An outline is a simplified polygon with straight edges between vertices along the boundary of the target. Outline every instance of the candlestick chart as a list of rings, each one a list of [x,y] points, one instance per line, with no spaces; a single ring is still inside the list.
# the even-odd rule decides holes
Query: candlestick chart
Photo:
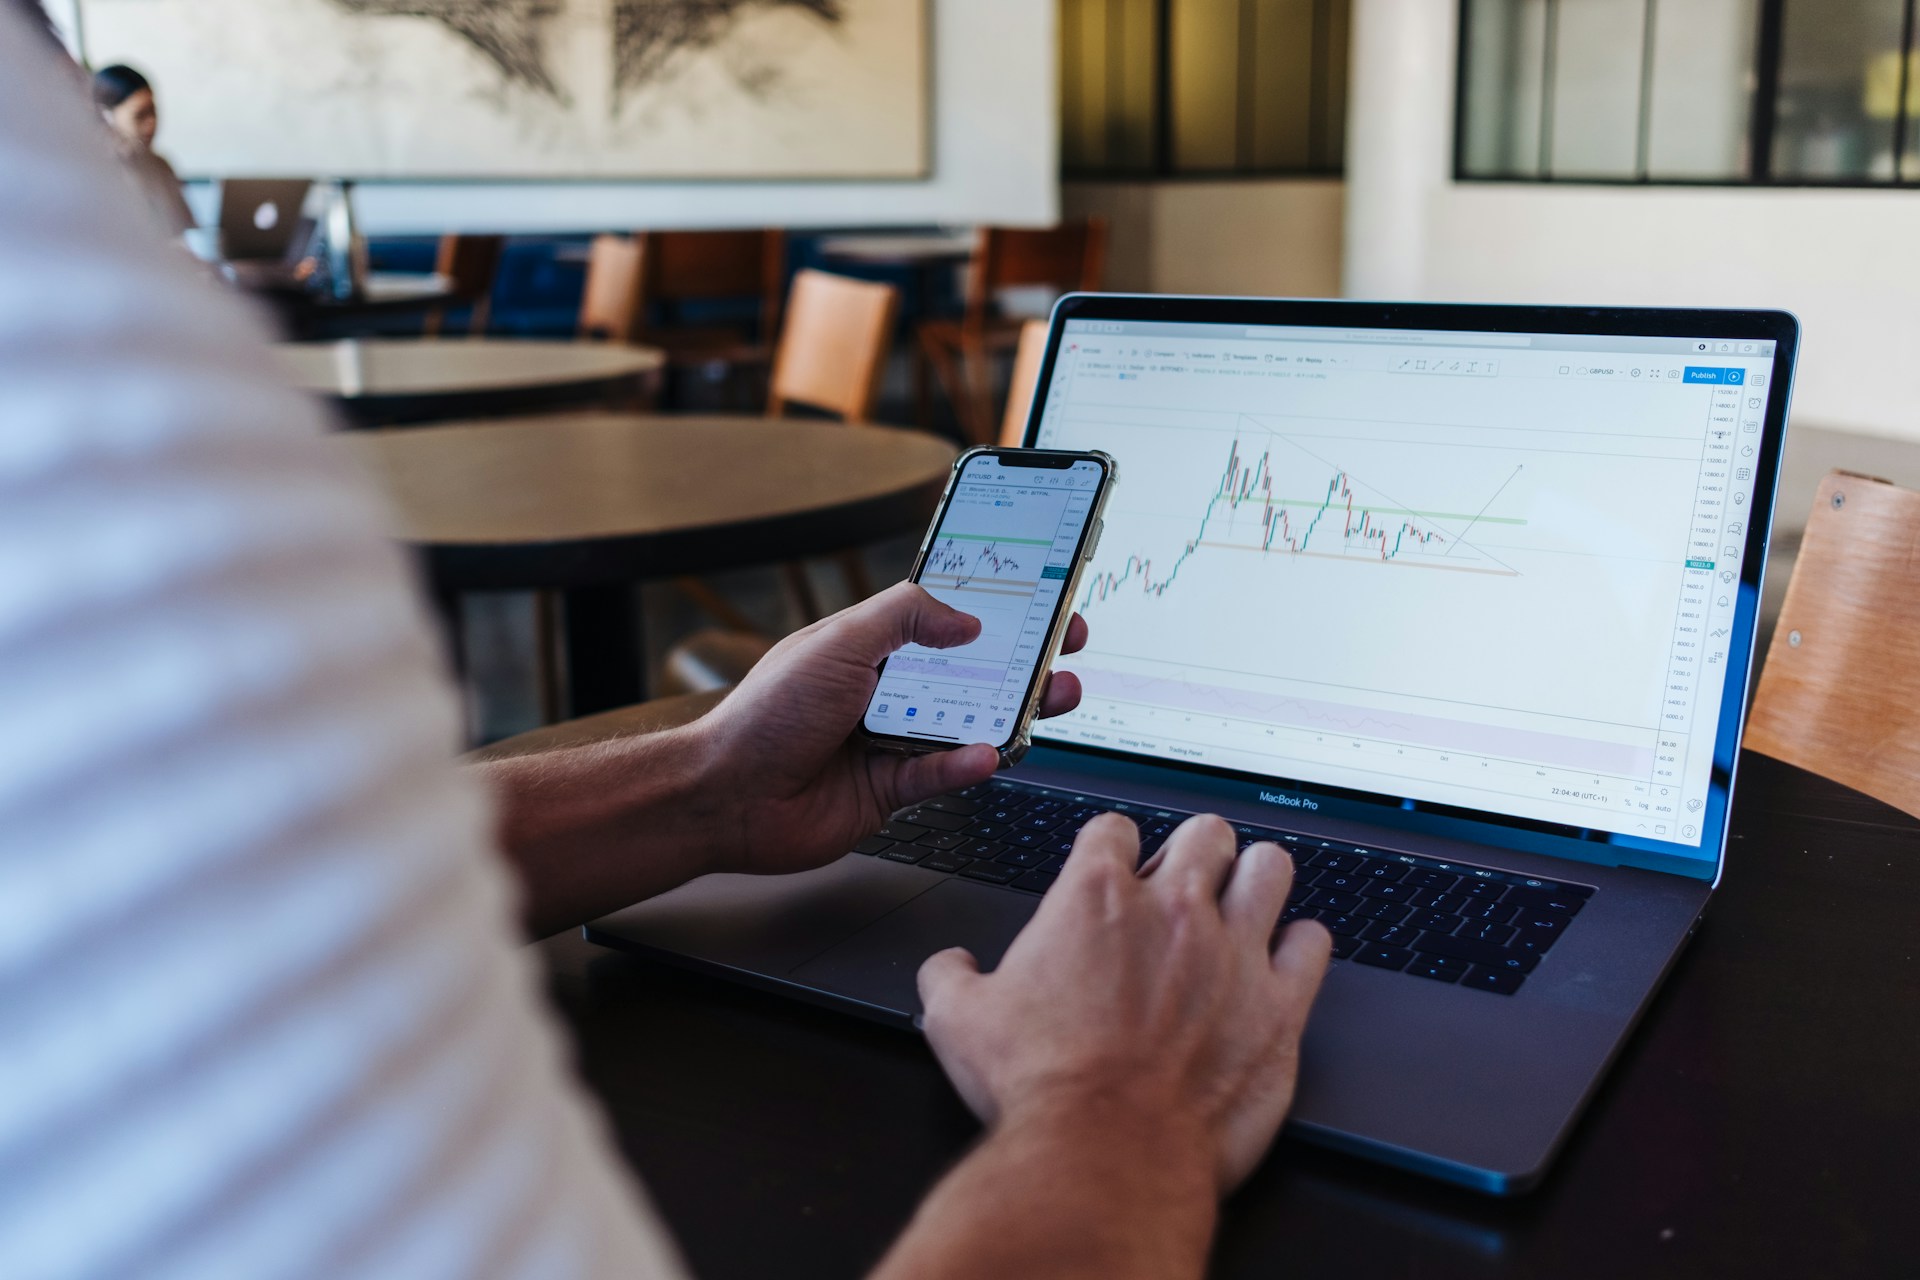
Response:
[[[1118,565],[1094,574],[1085,586],[1080,608],[1089,608],[1126,589],[1158,598],[1172,587],[1189,561],[1205,549],[1433,565],[1452,556],[1457,537],[1435,525],[1435,513],[1413,511],[1366,492],[1366,486],[1345,469],[1313,460],[1326,477],[1320,490],[1303,497],[1283,496],[1271,447],[1252,457],[1236,436],[1212,494],[1197,519],[1194,533],[1173,554],[1158,556],[1136,549]],[[1512,574],[1505,566],[1489,566],[1470,553],[1445,567]],[[1470,524],[1473,518],[1463,513],[1453,522]]]
[[[1045,548],[1038,546],[1024,552],[1003,546],[999,540],[965,541],[952,535],[942,539],[929,554],[923,577],[937,580],[955,589],[962,589],[979,580],[1002,581],[1016,579],[1021,575],[1023,564],[1037,560],[1034,551],[1043,552]],[[1021,585],[1033,585],[1030,580]]]

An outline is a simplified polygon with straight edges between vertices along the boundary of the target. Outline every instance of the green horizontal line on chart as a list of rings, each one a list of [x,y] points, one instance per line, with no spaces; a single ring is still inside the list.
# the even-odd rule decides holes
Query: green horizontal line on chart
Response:
[[[1049,547],[1053,545],[1053,540],[1009,537],[1003,536],[963,534],[942,531],[938,536],[941,540],[952,540],[988,543]]]

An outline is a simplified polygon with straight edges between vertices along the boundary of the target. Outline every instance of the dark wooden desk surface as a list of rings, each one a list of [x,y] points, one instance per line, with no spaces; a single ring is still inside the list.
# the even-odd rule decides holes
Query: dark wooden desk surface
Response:
[[[665,354],[654,348],[580,342],[519,340],[447,340],[356,338],[329,342],[277,344],[275,355],[293,386],[333,402],[346,417],[361,425],[389,425],[515,414],[570,405],[637,403],[655,386],[665,365]]]
[[[945,233],[878,233],[832,237],[819,242],[818,251],[826,258],[872,266],[912,267],[943,266],[967,260],[975,253],[978,243],[977,232],[966,231]]]
[[[425,552],[436,585],[455,590],[541,589],[612,583],[773,563],[839,550],[923,526],[941,493],[956,452],[950,443],[925,433],[893,428],[749,417],[572,414],[343,434],[336,441],[372,474],[396,507],[401,539]]]
[[[649,579],[784,562],[847,549],[924,527],[941,494],[956,452],[951,444],[925,433],[882,427],[736,417],[653,417],[624,414],[569,415],[345,433],[335,439],[373,475],[393,503],[400,538],[418,550],[445,617],[456,618],[459,593],[489,590],[563,590],[569,705],[575,717],[621,707],[645,699],[641,609],[632,584]]]
[[[1605,1084],[1556,1170],[1533,1196],[1493,1201],[1282,1139],[1263,1168],[1226,1208],[1213,1269],[1220,1276],[1871,1276],[1920,1275],[1920,1246],[1912,1231],[1920,1140],[1920,955],[1920,824],[1866,798],[1761,757],[1744,761],[1729,869],[1706,922]],[[700,1277],[854,1277],[875,1262],[925,1192],[978,1133],[916,1037],[612,954],[568,934],[539,946],[588,1083],[605,1104],[619,1139]]]

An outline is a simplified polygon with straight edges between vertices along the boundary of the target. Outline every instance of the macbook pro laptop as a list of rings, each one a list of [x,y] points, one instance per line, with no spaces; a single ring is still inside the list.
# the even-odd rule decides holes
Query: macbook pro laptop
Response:
[[[1130,815],[1150,853],[1185,815],[1206,810],[1292,850],[1299,873],[1286,916],[1321,920],[1335,936],[1335,960],[1307,1029],[1291,1133],[1488,1192],[1517,1193],[1536,1183],[1706,909],[1720,878],[1797,337],[1795,320],[1773,312],[1410,305],[1074,295],[1058,304],[1026,443],[1111,453],[1121,476],[1078,599],[1092,642],[1060,665],[1077,672],[1086,694],[1076,713],[1038,725],[1033,752],[994,781],[907,810],[833,866],[791,877],[712,876],[588,926],[589,939],[907,1026],[918,1012],[914,973],[933,951],[964,944],[991,968],[1050,886],[1078,826],[1103,810]]]
[[[282,262],[303,230],[302,209],[312,185],[308,179],[228,179],[222,182],[220,216],[222,255],[230,262]]]

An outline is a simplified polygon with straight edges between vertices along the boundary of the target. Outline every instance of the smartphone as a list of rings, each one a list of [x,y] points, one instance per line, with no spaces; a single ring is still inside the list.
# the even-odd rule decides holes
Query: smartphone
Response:
[[[1098,544],[1107,497],[1116,478],[1115,462],[1104,453],[1029,449],[976,448],[958,458],[932,526],[918,553],[911,578],[934,596],[982,621],[981,636],[966,645],[941,651],[910,644],[885,661],[863,721],[864,736],[881,749],[915,754],[983,742],[996,747],[1006,768],[1025,755],[1047,675],[1064,640],[1081,577]]]

